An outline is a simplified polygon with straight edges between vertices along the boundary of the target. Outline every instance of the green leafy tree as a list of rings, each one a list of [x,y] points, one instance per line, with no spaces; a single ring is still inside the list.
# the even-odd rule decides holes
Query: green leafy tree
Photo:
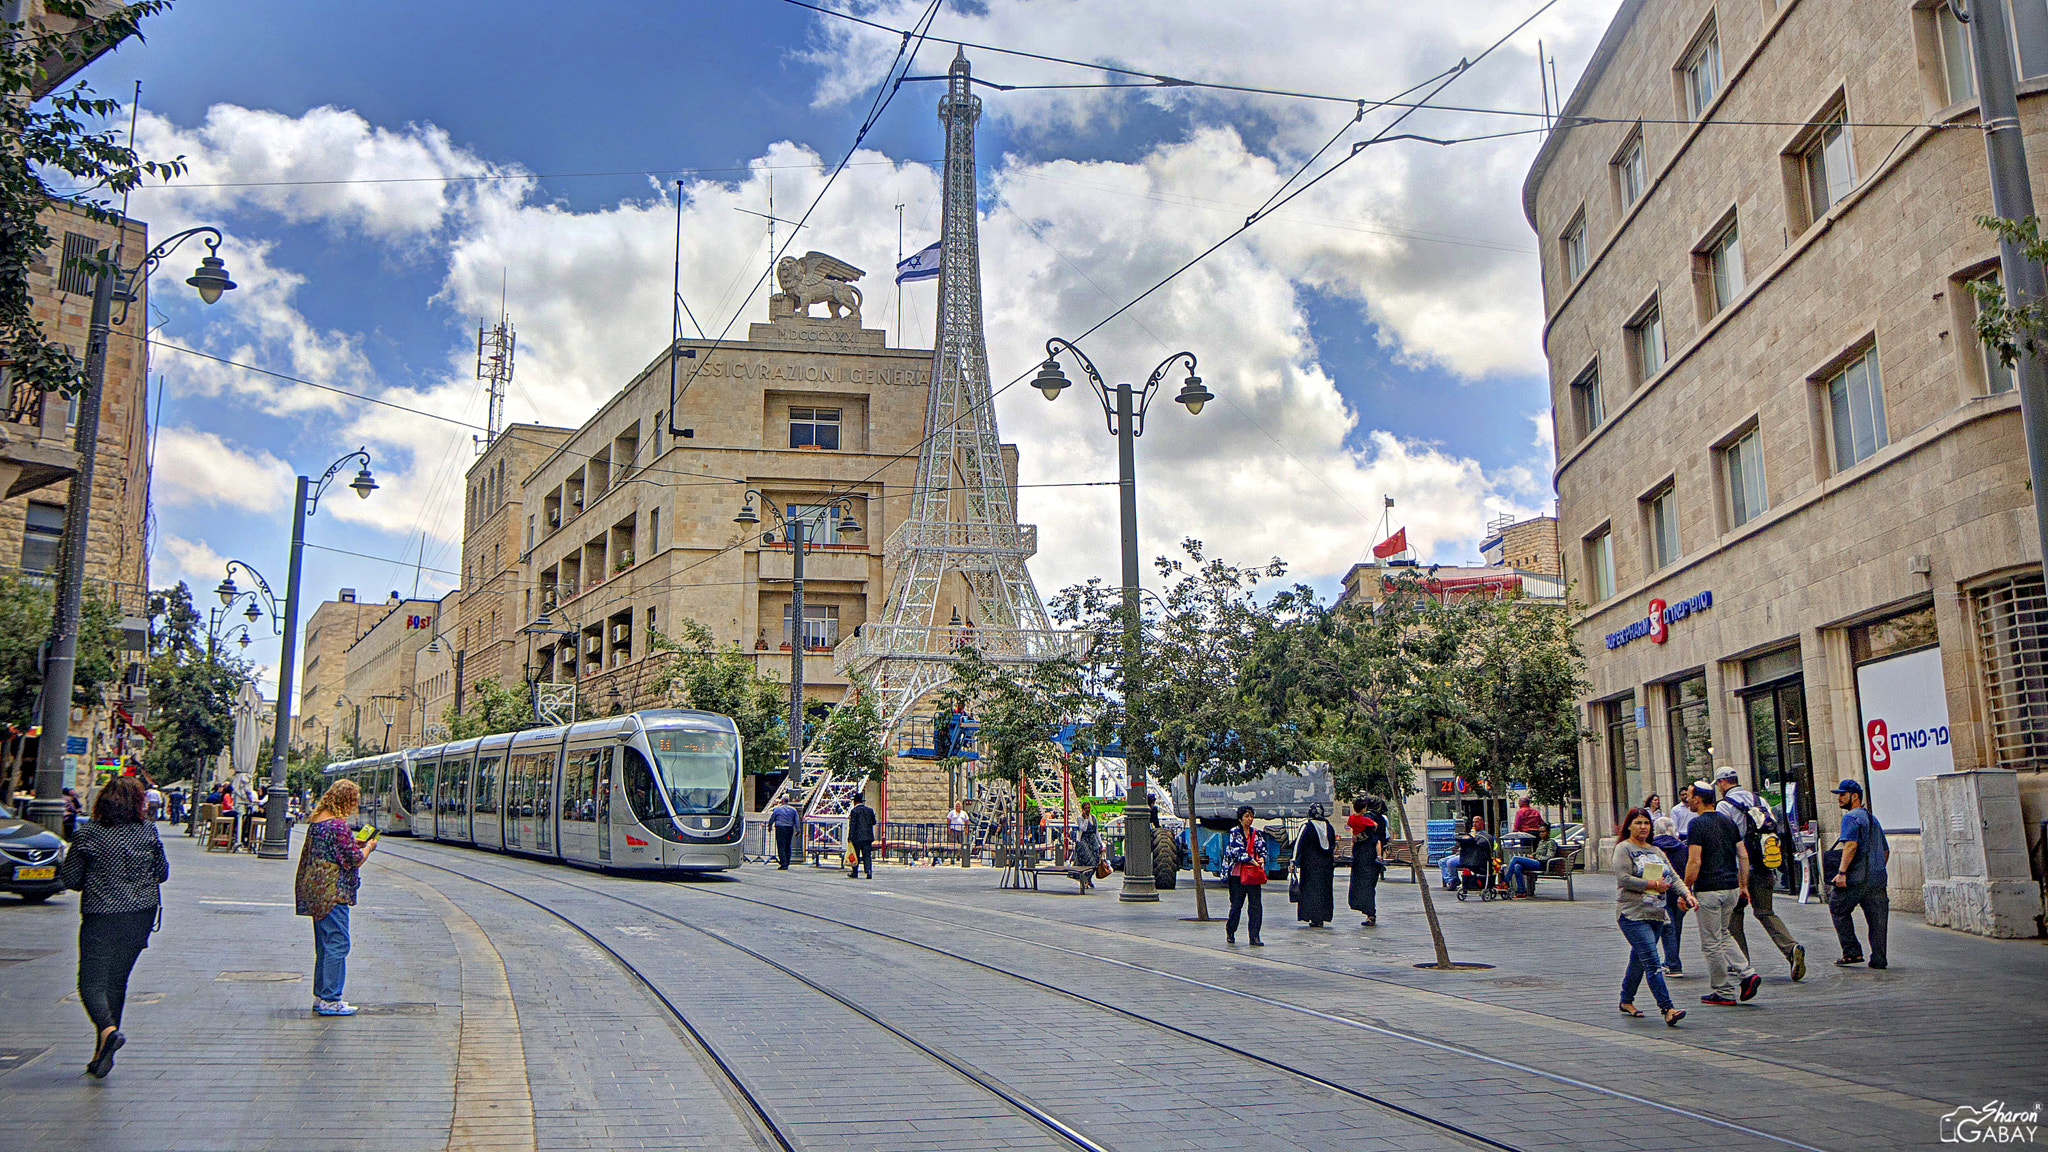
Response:
[[[847,697],[828,714],[816,742],[817,748],[835,779],[864,781],[884,777],[887,767],[887,758],[881,742],[882,726],[874,690],[864,679],[856,676]]]
[[[39,654],[49,635],[54,608],[54,590],[47,581],[0,572],[0,719],[24,729],[38,722],[37,706],[42,680]],[[120,609],[93,589],[88,589],[82,604],[72,702],[77,706],[96,709],[102,705],[102,690],[118,676],[120,649]]]
[[[143,762],[153,779],[166,780],[200,778],[205,767],[233,740],[233,702],[242,683],[250,678],[251,667],[239,659],[208,652],[199,617],[187,585],[181,581],[176,587],[151,593],[149,632],[150,727],[153,735]]]
[[[1297,724],[1331,766],[1340,795],[1362,793],[1384,783],[1401,839],[1410,839],[1403,802],[1424,758],[1451,755],[1466,738],[1467,701],[1459,690],[1458,668],[1468,617],[1429,594],[1411,570],[1394,580],[1377,607],[1323,603],[1310,588],[1298,587],[1279,596],[1257,642],[1245,676],[1248,696],[1264,707],[1270,720]],[[1453,967],[1418,853],[1412,864],[1440,969]]]
[[[987,660],[975,647],[960,648],[953,670],[954,680],[948,695],[975,716],[978,726],[976,749],[981,754],[976,766],[978,777],[1014,790],[1047,768],[1062,768],[1060,747],[1051,738],[1064,723],[1085,712],[1093,701],[1085,690],[1082,666],[1065,657],[1033,663],[1021,671]],[[1020,807],[1016,814],[1019,839],[1025,814]]]
[[[1570,610],[1564,605],[1540,604],[1518,596],[1505,599],[1471,598],[1458,603],[1466,637],[1457,680],[1467,705],[1456,761],[1459,774],[1467,780],[1486,783],[1490,795],[1505,796],[1510,781],[1524,781],[1538,804],[1560,804],[1579,792],[1579,746],[1592,735],[1580,721],[1575,701],[1589,688]]]
[[[69,202],[97,221],[114,222],[113,200],[150,178],[168,179],[185,171],[184,160],[147,161],[119,142],[118,101],[96,97],[83,82],[50,96],[53,66],[65,72],[131,37],[140,38],[140,22],[168,10],[168,0],[111,5],[83,0],[44,0],[48,13],[85,22],[82,30],[62,36],[27,23],[6,24],[0,43],[0,146],[0,361],[14,378],[44,391],[74,395],[83,388],[83,366],[76,353],[48,338],[34,313],[29,282],[31,269],[43,260],[54,239],[41,214],[52,202]],[[71,191],[58,193],[48,181],[53,180]]]
[[[2001,278],[1989,277],[1973,281],[1968,285],[1977,305],[1976,336],[1983,345],[1994,352],[2008,369],[2016,363],[2022,351],[2039,358],[2048,348],[2048,300],[2033,300],[2014,305],[2007,303]],[[2015,221],[1982,214],[1975,222],[1998,235],[1999,240],[2017,246],[2024,259],[2038,264],[2048,262],[2048,241],[2041,236],[2039,217],[2031,216]]]
[[[657,631],[648,633],[652,649],[672,656],[656,682],[657,695],[673,703],[726,715],[734,720],[741,738],[744,769],[748,774],[765,774],[783,769],[788,755],[787,688],[758,672],[754,659],[734,644],[720,645],[709,629],[696,621],[684,620],[680,639]]]
[[[496,678],[490,677],[476,682],[469,687],[463,711],[457,712],[452,704],[444,711],[443,719],[450,741],[520,730],[533,722],[531,696],[526,691],[503,687]]]

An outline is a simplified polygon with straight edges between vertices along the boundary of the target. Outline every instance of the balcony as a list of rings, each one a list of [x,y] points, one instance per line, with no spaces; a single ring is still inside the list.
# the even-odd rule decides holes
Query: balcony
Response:
[[[993,566],[993,557],[1000,555],[1028,558],[1037,552],[1036,525],[1004,525],[964,522],[933,523],[909,521],[900,525],[889,537],[885,546],[885,562],[893,567],[901,563],[903,555],[910,551],[942,551],[953,557],[959,567],[971,570],[984,570]]]
[[[43,412],[50,407],[62,408],[64,401],[17,380],[8,388],[6,412],[0,414],[0,490],[10,499],[69,479],[77,473],[81,458],[76,451],[56,441],[44,442],[43,437]]]
[[[821,545],[808,548],[805,555],[805,577],[807,581],[836,581],[865,582],[869,577],[869,553],[860,545]],[[787,545],[764,545],[759,552],[759,581],[793,581],[795,555]]]

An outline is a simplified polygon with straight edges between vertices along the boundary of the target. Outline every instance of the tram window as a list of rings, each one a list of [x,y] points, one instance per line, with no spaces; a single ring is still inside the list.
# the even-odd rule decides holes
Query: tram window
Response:
[[[497,781],[496,772],[499,761],[498,757],[479,757],[475,771],[475,801],[474,810],[478,813],[495,814],[498,810]]]
[[[629,804],[635,817],[640,823],[653,826],[668,820],[668,814],[661,803],[651,769],[645,757],[636,749],[628,747],[624,751],[622,770],[623,782]]]
[[[738,750],[735,739],[725,732],[656,731],[650,734],[659,771],[672,809],[678,815],[715,815],[729,813],[733,802]]]
[[[447,779],[444,787],[446,811],[454,815],[465,815],[468,809],[469,769],[467,765],[459,762],[452,762],[445,766],[444,773]]]
[[[535,754],[534,813],[536,819],[545,820],[553,815],[553,796],[556,756],[552,753]]]
[[[570,753],[565,765],[561,805],[562,820],[585,823],[594,820],[594,805],[593,798],[597,751],[579,752]]]
[[[408,813],[413,810],[413,801],[410,774],[404,764],[397,764],[386,770],[392,773],[397,785],[398,801],[399,808]]]

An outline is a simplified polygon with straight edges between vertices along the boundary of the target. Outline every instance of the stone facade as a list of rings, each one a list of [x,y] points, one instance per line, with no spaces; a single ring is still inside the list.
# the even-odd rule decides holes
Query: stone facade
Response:
[[[1479,545],[1482,556],[1488,563],[1532,573],[1556,577],[1562,575],[1562,562],[1556,517],[1538,516],[1526,520],[1497,522],[1489,527],[1487,538]]]
[[[1801,0],[1764,5],[1700,0],[1625,0],[1562,114],[1615,119],[1549,136],[1524,186],[1525,210],[1539,237],[1558,459],[1559,531],[1575,597],[1588,602],[1580,635],[1589,659],[1585,785],[1589,831],[1604,841],[1622,809],[1733,764],[1746,784],[1793,807],[1829,844],[1840,815],[1827,791],[1842,777],[1869,782],[1874,813],[1892,830],[1894,902],[1919,907],[1921,818],[1910,785],[1866,764],[1867,680],[1884,659],[1922,651],[1913,695],[1947,711],[1940,733],[1955,769],[2016,768],[2028,826],[2048,815],[2048,748],[2024,737],[2025,724],[1991,720],[2012,650],[2027,649],[2027,595],[2040,570],[2017,397],[1973,342],[1967,282],[1995,268],[1996,243],[1973,219],[1991,208],[1974,100],[1951,101],[1938,12],[1903,0]],[[2035,135],[2048,128],[2047,84],[2023,84],[2022,115]]]
[[[423,742],[423,718],[415,697],[416,664],[420,653],[441,626],[438,616],[440,601],[424,599],[402,599],[394,592],[379,615],[346,651],[343,691],[361,710],[361,739],[364,744],[391,750],[417,746]]]
[[[363,714],[368,711],[368,703],[346,690],[348,651],[390,607],[392,602],[358,602],[355,588],[342,588],[335,599],[317,605],[304,626],[301,669],[297,683],[299,698],[292,733],[294,744],[303,749],[338,749],[346,747],[347,738],[358,735]],[[381,725],[373,719],[369,731],[372,745],[381,734]]]
[[[521,631],[532,585],[526,567],[524,480],[577,430],[517,422],[504,429],[470,468],[466,478],[462,565],[463,602],[460,613],[443,611],[455,641],[451,648],[464,653],[463,677],[465,689],[487,678],[508,686],[525,681],[527,653]]]
[[[438,743],[448,738],[445,718],[457,696],[455,680],[460,627],[467,598],[463,590],[455,589],[442,597],[432,617],[429,637],[418,650],[412,670],[412,686],[407,705],[413,713],[412,731],[418,734],[418,744]],[[463,669],[465,682],[469,681],[466,654]]]

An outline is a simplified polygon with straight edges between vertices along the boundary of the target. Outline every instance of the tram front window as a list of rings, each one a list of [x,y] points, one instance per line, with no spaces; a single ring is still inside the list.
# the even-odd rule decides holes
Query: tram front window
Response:
[[[738,752],[736,739],[727,733],[654,730],[647,735],[655,754],[657,776],[675,814],[679,817],[725,815],[731,811]]]

